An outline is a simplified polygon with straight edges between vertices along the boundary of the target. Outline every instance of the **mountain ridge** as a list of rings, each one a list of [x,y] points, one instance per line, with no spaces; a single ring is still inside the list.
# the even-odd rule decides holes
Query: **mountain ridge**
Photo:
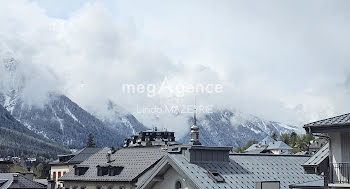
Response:
[[[0,156],[7,156],[11,154],[14,156],[19,155],[36,155],[48,157],[56,157],[58,153],[65,153],[70,152],[66,148],[47,139],[46,139],[39,135],[28,129],[14,118],[4,107],[0,105],[0,147],[1,145],[0,152]]]

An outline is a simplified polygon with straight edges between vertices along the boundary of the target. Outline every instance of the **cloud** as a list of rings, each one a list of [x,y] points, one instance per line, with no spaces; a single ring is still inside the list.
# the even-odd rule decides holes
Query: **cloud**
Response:
[[[122,90],[122,83],[161,85],[164,78],[168,78],[171,84],[184,83],[222,84],[225,92],[213,95],[205,94],[198,95],[198,103],[231,107],[269,119],[300,125],[307,122],[347,112],[349,94],[341,84],[345,82],[350,69],[350,56],[347,51],[350,47],[350,38],[346,36],[350,31],[348,2],[344,1],[332,2],[282,2],[256,3],[223,1],[219,3],[209,2],[158,2],[154,1],[142,2],[136,6],[132,3],[123,1],[114,3],[92,2],[85,3],[75,10],[58,17],[52,17],[49,11],[55,7],[42,2],[20,1],[7,1],[0,9],[0,41],[2,58],[14,57],[18,61],[26,81],[23,97],[32,104],[38,103],[48,91],[58,91],[68,96],[84,108],[92,112],[107,113],[106,104],[110,100],[132,112],[136,111],[137,105],[149,106],[163,104],[193,104],[194,95],[187,95],[183,98],[150,98],[143,94],[125,94]],[[5,89],[7,75],[1,70],[1,88]]]

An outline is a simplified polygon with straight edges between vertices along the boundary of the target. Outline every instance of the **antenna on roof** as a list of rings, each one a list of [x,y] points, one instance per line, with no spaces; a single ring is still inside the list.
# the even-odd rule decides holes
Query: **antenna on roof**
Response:
[[[197,122],[196,119],[196,95],[195,97],[194,113],[194,117],[193,120],[194,118],[193,126],[191,128],[191,137],[190,144],[193,145],[201,145],[201,143],[199,141],[199,128],[196,123]]]
[[[196,125],[196,97],[195,95],[194,104],[194,124],[192,125]]]

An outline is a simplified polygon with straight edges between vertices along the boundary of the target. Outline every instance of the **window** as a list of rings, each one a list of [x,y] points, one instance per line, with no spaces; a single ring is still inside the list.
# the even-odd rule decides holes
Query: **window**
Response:
[[[175,189],[182,189],[182,185],[180,181],[176,181],[175,185]]]
[[[120,174],[124,167],[116,166],[112,166],[114,167],[109,167],[108,174],[109,176],[113,176],[118,175]]]
[[[75,171],[74,174],[78,176],[84,175],[89,168],[87,167],[75,167],[74,170]]]
[[[97,166],[97,176],[106,176],[104,175],[112,176],[119,175],[123,169],[125,167],[117,166],[109,166],[105,167]]]
[[[58,178],[62,177],[61,176],[61,172],[58,172]]]
[[[120,186],[119,189],[125,189],[125,186]]]
[[[108,175],[108,167],[102,167],[98,166],[97,169],[97,175],[100,176]]]
[[[53,172],[53,176],[52,179],[55,180],[56,180],[56,172]]]
[[[66,174],[66,170],[65,172],[64,170],[63,175]]]

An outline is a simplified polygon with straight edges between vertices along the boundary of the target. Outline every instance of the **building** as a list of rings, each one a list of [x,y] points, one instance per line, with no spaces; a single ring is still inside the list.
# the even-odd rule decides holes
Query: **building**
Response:
[[[291,154],[291,150],[293,149],[282,141],[277,141],[272,138],[268,136],[261,141],[257,144],[255,144],[251,145],[248,149],[245,150],[246,153],[250,153],[254,154],[261,153],[265,153],[282,154]]]
[[[328,143],[328,140],[325,138],[318,138],[312,141],[311,142],[310,146],[309,147],[308,153],[312,155],[314,154],[321,149],[324,145]]]
[[[171,188],[180,189],[204,189],[208,188],[221,189],[237,188],[242,189],[285,189],[292,185],[305,183],[322,180],[322,177],[312,174],[304,174],[304,170],[301,165],[309,159],[309,156],[282,154],[283,155],[267,154],[242,154],[232,153],[232,147],[228,146],[220,147],[209,147],[201,145],[199,138],[199,128],[196,124],[196,117],[194,116],[194,123],[191,127],[191,136],[190,145],[154,146],[135,146],[122,148],[117,151],[106,148],[91,156],[83,162],[73,167],[75,169],[62,176],[59,180],[65,183],[63,187],[73,189],[77,188],[84,189],[132,189],[136,188],[141,189],[167,189]]]
[[[236,154],[230,153],[231,147],[216,147],[194,146],[182,146],[173,149],[156,165],[152,172],[137,188],[144,189],[157,189],[176,188],[200,189],[215,188],[215,189],[224,188],[254,189],[261,185],[269,185],[261,187],[265,189],[289,188],[289,185],[313,181],[321,180],[322,177],[304,174],[304,170],[301,166],[310,156],[262,154]]]
[[[34,177],[31,175],[24,175],[17,173],[0,173],[0,189],[46,189],[47,187],[46,185],[39,183],[33,180]]]
[[[125,139],[123,147],[129,147],[148,146],[159,146],[172,145],[176,144],[174,132],[166,131],[159,131],[156,126],[153,130],[141,131],[138,135],[134,135],[129,138]]]
[[[274,154],[291,154],[292,150],[292,148],[282,141],[277,141],[273,142],[268,145],[267,150],[271,151]]]
[[[57,160],[50,162],[51,169],[50,170],[50,179],[56,183],[55,186],[58,187],[63,187],[63,183],[59,182],[58,181],[58,177],[59,178],[70,171],[70,170],[74,168],[74,166],[79,164],[87,159],[92,155],[96,153],[102,149],[103,148],[95,147],[86,147],[81,150],[71,154],[61,155],[59,155]]]
[[[350,113],[330,118],[314,122],[304,125],[305,131],[316,136],[320,136],[329,140],[329,144],[325,145],[303,165],[305,172],[313,174],[318,174],[324,176],[324,185],[333,188],[350,188]]]
[[[155,164],[165,155],[166,151],[159,147],[135,147],[133,148],[122,148],[117,151],[114,151],[109,148],[105,148],[90,157],[85,161],[78,165],[74,165],[74,170],[62,176],[59,180],[64,182],[64,188],[99,189],[105,188],[124,189],[128,189],[135,188],[140,181],[143,180],[143,176],[149,173]]]
[[[182,145],[170,147],[168,152],[155,166],[150,173],[144,176],[144,178],[137,187],[139,189],[166,189],[171,188],[180,189],[184,188],[189,189],[223,189],[227,188],[252,189],[272,189],[289,188],[289,185],[303,183],[313,181],[317,181],[323,178],[316,175],[312,175],[304,174],[304,169],[300,166],[310,157],[306,156],[263,154],[237,154],[231,153],[232,147],[212,147],[202,146],[199,140],[199,128],[194,120],[194,124],[191,128],[191,141],[189,146]]]

